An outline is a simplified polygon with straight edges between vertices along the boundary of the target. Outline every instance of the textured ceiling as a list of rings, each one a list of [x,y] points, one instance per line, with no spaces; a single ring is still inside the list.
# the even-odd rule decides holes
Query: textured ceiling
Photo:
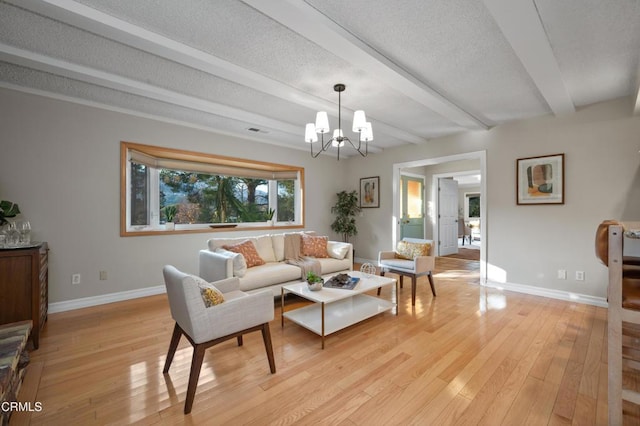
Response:
[[[225,133],[296,149],[309,149],[303,140],[304,124],[313,121],[317,110],[327,110],[332,129],[337,126],[337,96],[332,87],[337,82],[348,86],[342,96],[343,128],[349,137],[353,110],[364,109],[375,130],[371,151],[409,144],[418,144],[435,137],[467,130],[487,129],[498,124],[539,115],[572,113],[577,107],[624,96],[637,95],[640,64],[640,0],[396,0],[278,0],[134,0],[10,0],[0,2],[0,86],[12,88]]]

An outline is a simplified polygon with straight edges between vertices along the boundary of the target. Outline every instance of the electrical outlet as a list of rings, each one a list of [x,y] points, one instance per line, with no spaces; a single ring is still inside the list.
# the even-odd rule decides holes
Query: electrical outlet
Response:
[[[81,283],[81,275],[79,274],[74,274],[73,273],[71,282],[73,285],[77,285]]]
[[[584,271],[576,271],[575,275],[575,279],[579,281],[583,281],[585,279],[584,275]]]
[[[107,280],[107,271],[99,271],[99,279],[102,280]]]
[[[567,274],[566,270],[562,269],[559,269],[557,273],[557,278],[561,280],[566,280],[567,278]]]

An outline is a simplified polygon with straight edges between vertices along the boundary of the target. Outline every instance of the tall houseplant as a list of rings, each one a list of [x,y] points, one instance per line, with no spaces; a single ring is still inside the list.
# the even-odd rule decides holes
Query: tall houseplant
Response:
[[[357,193],[355,190],[350,192],[342,191],[337,194],[338,199],[335,205],[331,209],[331,213],[336,214],[336,218],[331,225],[331,229],[335,232],[342,235],[343,242],[348,242],[349,237],[357,235],[357,229],[355,221],[355,216],[361,210],[359,206]]]

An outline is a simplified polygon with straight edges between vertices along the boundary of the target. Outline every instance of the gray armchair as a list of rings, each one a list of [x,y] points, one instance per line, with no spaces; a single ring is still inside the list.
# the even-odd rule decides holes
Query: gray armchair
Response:
[[[199,284],[203,279],[183,272],[168,264],[163,270],[164,278],[172,316],[175,321],[175,325],[163,371],[167,375],[181,336],[184,335],[194,348],[184,410],[185,415],[191,412],[205,350],[209,347],[236,337],[239,347],[243,343],[242,336],[252,331],[261,331],[269,363],[271,374],[276,372],[270,333],[269,323],[274,317],[274,304],[272,291],[266,290],[250,294],[239,291],[239,282],[237,278],[229,278],[211,283],[223,294],[224,302],[207,308],[201,295]]]
[[[433,296],[435,297],[436,293],[433,279],[432,272],[435,267],[435,258],[433,255],[433,241],[429,240],[413,238],[403,238],[403,241],[420,244],[430,244],[429,255],[425,256],[418,256],[411,260],[398,258],[395,251],[379,251],[378,264],[381,270],[381,275],[384,276],[386,272],[397,273],[400,277],[400,282],[401,288],[403,283],[403,277],[408,276],[412,278],[412,306],[415,306],[417,278],[426,275],[428,278]],[[377,293],[380,294],[380,288]]]

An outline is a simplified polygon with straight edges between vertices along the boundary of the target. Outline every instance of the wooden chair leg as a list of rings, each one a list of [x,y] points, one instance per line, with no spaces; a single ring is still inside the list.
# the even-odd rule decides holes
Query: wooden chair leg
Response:
[[[410,278],[412,278],[411,286],[412,300],[412,306],[415,306],[416,295],[417,279],[415,275],[414,275]]]
[[[241,335],[239,336],[237,336],[237,342],[238,346],[242,346],[243,344],[243,336]]]
[[[262,334],[265,347],[269,363],[271,374],[275,374],[276,370],[275,361],[273,353],[272,343],[271,340],[269,324],[265,322],[262,327]]]
[[[432,273],[430,270],[428,274],[428,279],[431,287],[432,293],[435,298],[436,294],[433,278]]]
[[[206,347],[201,344],[196,344],[194,348],[188,385],[184,410],[184,414],[188,414],[191,412],[200,373]]]
[[[164,374],[168,373],[171,364],[175,354],[178,345],[182,334],[182,331],[176,322],[173,332],[165,363],[163,370]]]
[[[380,276],[384,277],[385,275],[385,271],[383,268],[380,273]],[[381,288],[380,286],[377,290],[377,295],[380,296],[381,292]]]

